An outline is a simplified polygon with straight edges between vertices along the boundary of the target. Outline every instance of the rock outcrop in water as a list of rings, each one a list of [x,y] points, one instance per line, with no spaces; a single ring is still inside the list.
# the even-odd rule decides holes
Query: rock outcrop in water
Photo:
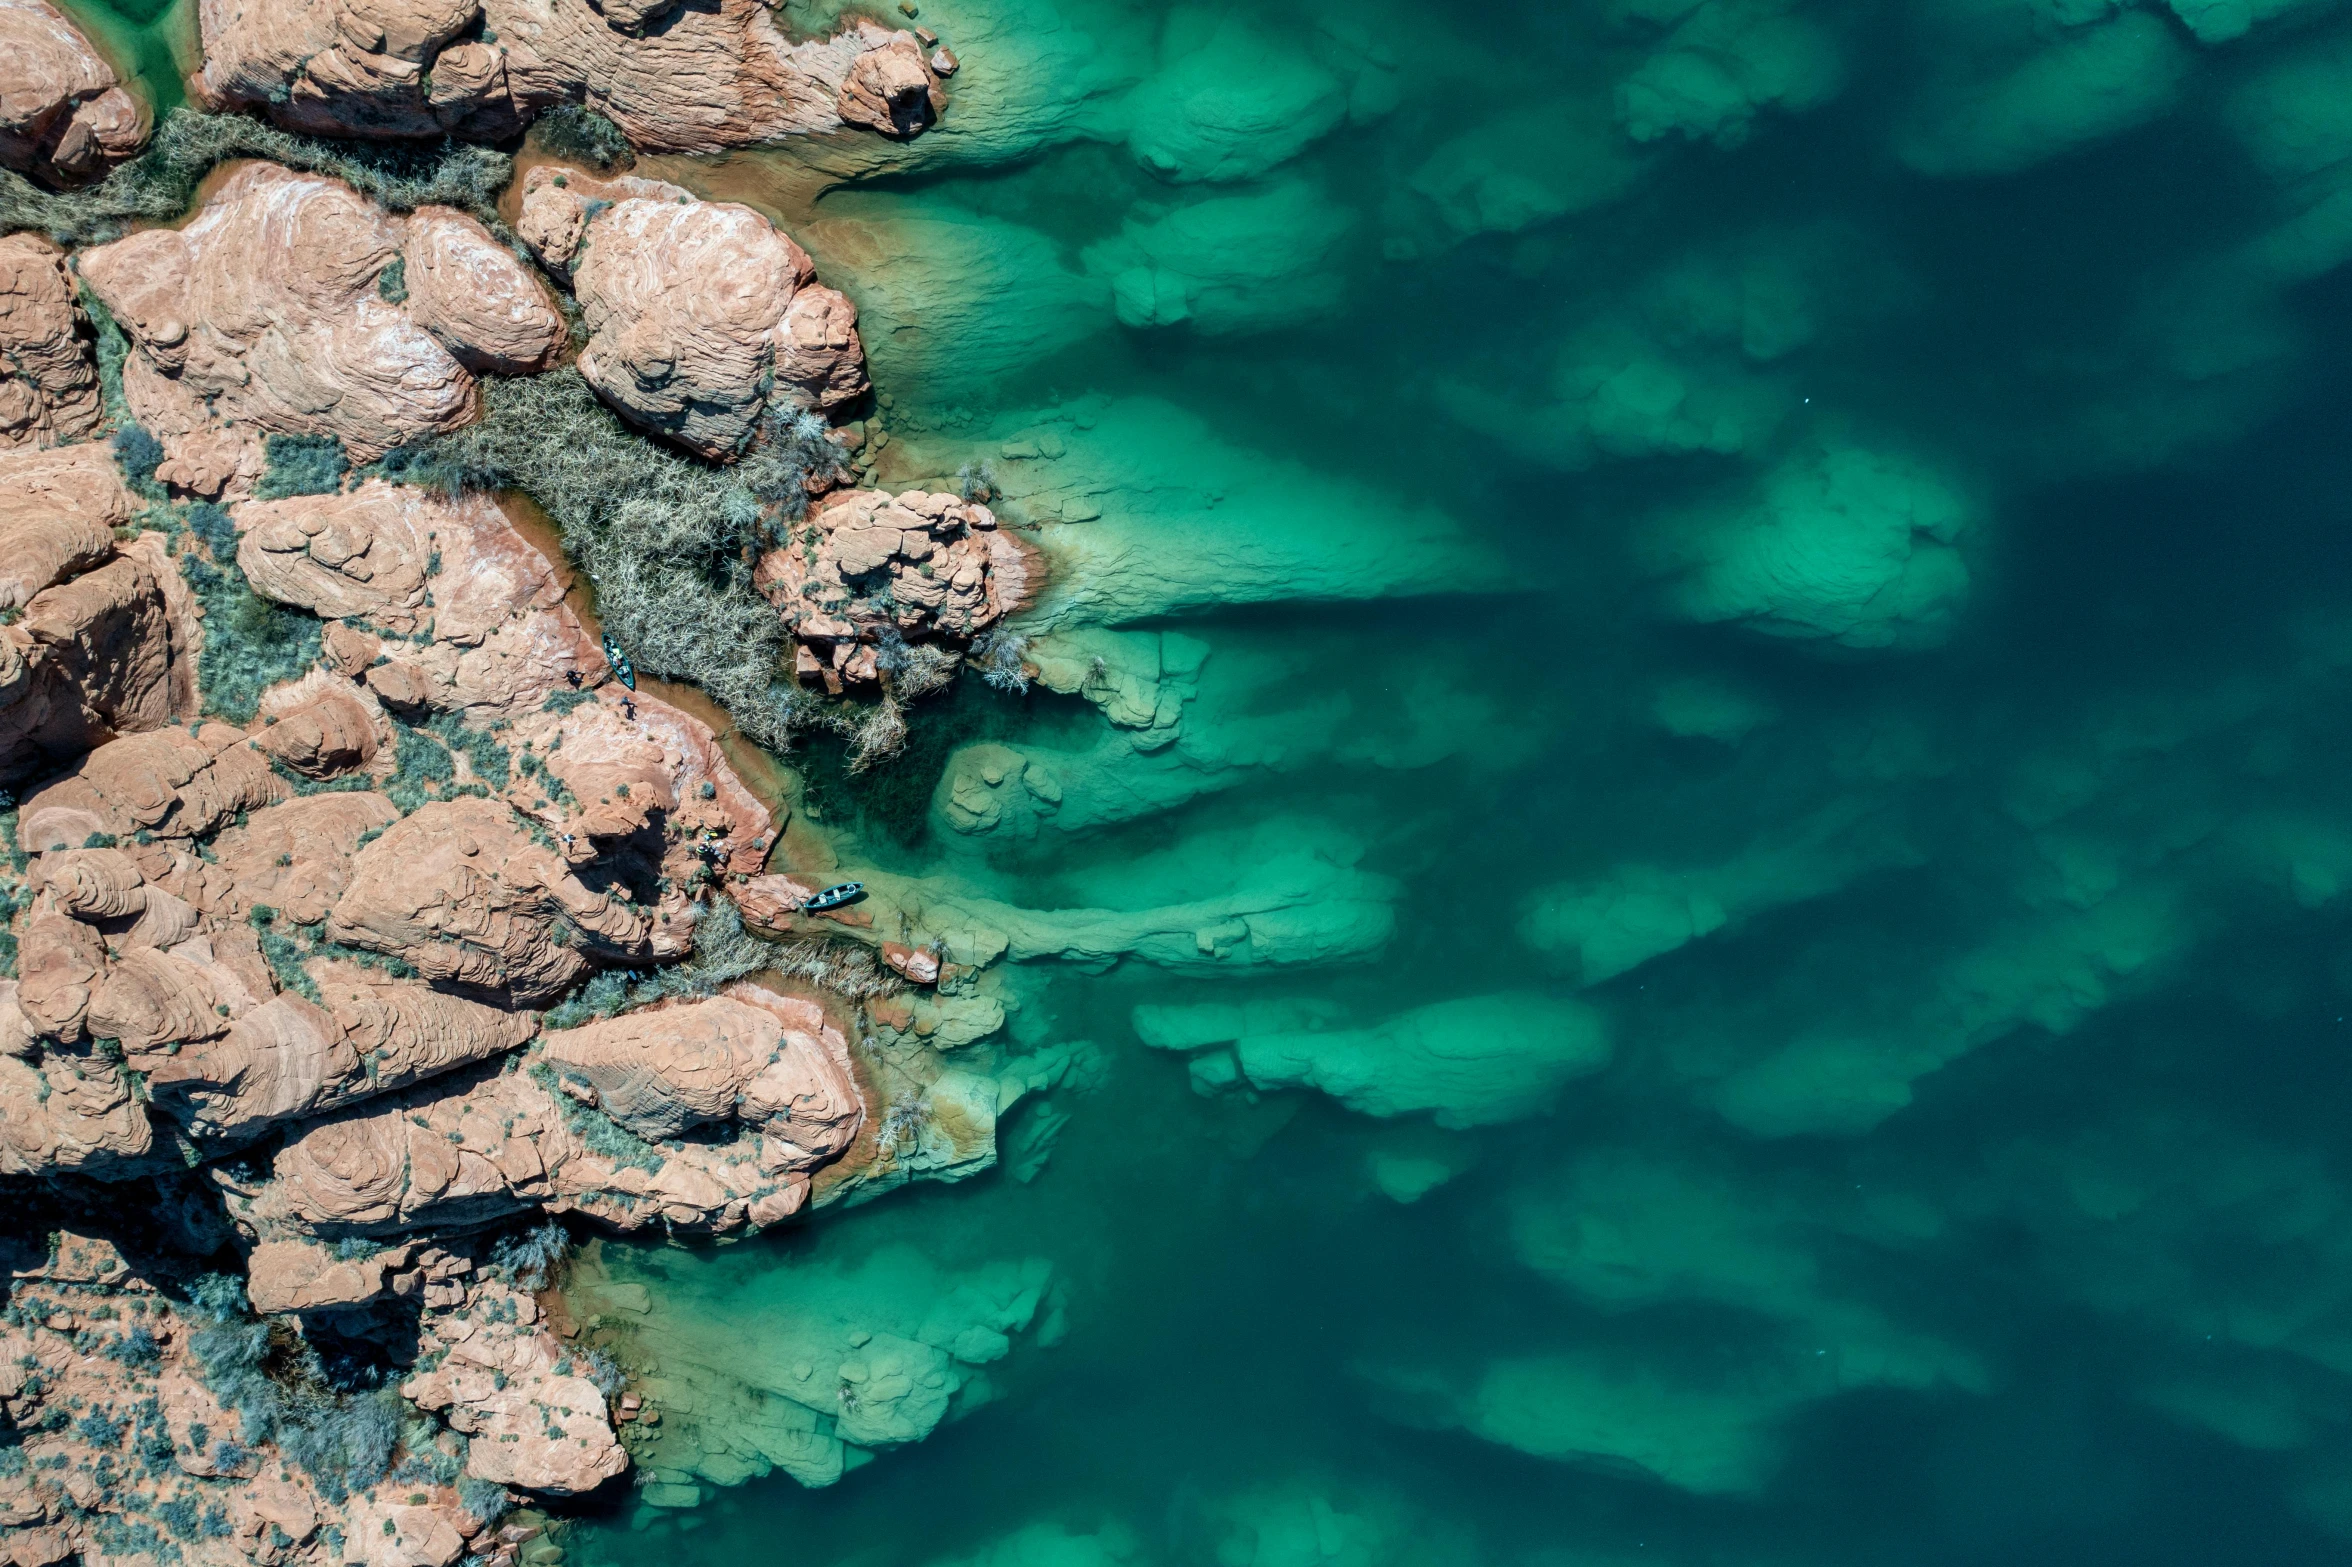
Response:
[[[28,173],[55,185],[89,181],[138,151],[149,129],[146,110],[119,81],[114,70],[57,8],[43,0],[7,0],[0,4],[0,166]]]
[[[202,90],[217,106],[262,111],[289,128],[330,135],[497,140],[512,136],[549,107],[585,101],[617,123],[633,144],[649,151],[706,153],[856,126],[900,137],[919,134],[945,106],[938,80],[912,34],[857,20],[828,37],[794,44],[758,0],[682,5],[676,0],[633,0],[596,6],[588,0],[501,0],[385,5],[360,15],[333,0],[264,5],[253,0],[202,0]]]
[[[762,557],[754,581],[777,607],[798,646],[796,674],[838,693],[845,687],[872,687],[881,675],[881,660],[917,640],[965,646],[1025,601],[1033,568],[1028,554],[1001,529],[988,506],[941,493],[854,490],[836,493],[814,506],[786,544]]]

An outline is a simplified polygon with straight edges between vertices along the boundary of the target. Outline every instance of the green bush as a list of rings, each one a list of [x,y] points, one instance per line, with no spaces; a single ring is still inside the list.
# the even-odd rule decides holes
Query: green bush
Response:
[[[454,765],[449,750],[435,737],[404,723],[395,724],[395,772],[382,791],[404,815],[411,813],[432,798],[448,796],[455,779]]]
[[[298,170],[337,176],[389,209],[406,212],[430,203],[458,207],[501,230],[494,203],[512,176],[512,159],[491,149],[445,140],[435,143],[341,141],[297,135],[249,118],[176,108],[163,117],[147,149],[93,186],[73,192],[47,192],[20,174],[0,170],[0,233],[37,230],[70,247],[116,239],[136,221],[166,221],[186,213],[203,178],[219,163],[239,158],[262,158]]]
[[[222,1274],[199,1279],[186,1302],[187,1314],[200,1325],[188,1338],[189,1349],[214,1397],[242,1421],[244,1443],[275,1442],[284,1455],[307,1471],[329,1501],[341,1504],[352,1491],[372,1486],[386,1474],[401,1436],[400,1399],[390,1387],[354,1390],[332,1387],[315,1351],[305,1346],[296,1352],[274,1357],[270,1327],[251,1313],[241,1282]],[[242,1447],[224,1437],[220,1449]]]
[[[542,113],[532,128],[542,150],[556,158],[589,165],[607,171],[629,161],[633,152],[624,132],[611,118],[584,105],[566,104]]]
[[[205,710],[242,726],[253,721],[261,692],[279,682],[297,678],[317,663],[324,626],[316,617],[274,603],[254,594],[235,566],[216,567],[192,552],[180,556],[181,572],[205,609],[205,638],[198,668]]]
[[[466,1512],[486,1526],[496,1524],[513,1509],[512,1500],[505,1486],[466,1474],[459,1477],[456,1483],[457,1499]]]
[[[208,502],[196,502],[184,507],[184,519],[187,526],[205,546],[215,561],[227,564],[235,560],[238,537],[232,518],[224,508]]]
[[[433,718],[428,727],[452,751],[464,752],[475,775],[493,789],[504,790],[512,777],[510,753],[488,732],[467,727],[455,713],[440,713]]]
[[[162,443],[143,427],[134,422],[124,422],[113,433],[110,444],[117,462],[134,492],[151,499],[161,499],[164,492],[154,473],[166,456]]]
[[[267,501],[302,495],[339,493],[352,465],[340,440],[333,436],[270,434],[265,439],[266,469],[252,491],[256,499]]]
[[[255,905],[249,910],[248,921],[256,935],[261,954],[270,967],[281,992],[292,993],[316,1004],[322,1000],[317,986],[303,967],[305,947],[276,927],[276,911],[267,905]]]
[[[405,256],[396,255],[377,278],[377,288],[379,296],[385,302],[396,305],[405,303],[408,297],[405,281]]]

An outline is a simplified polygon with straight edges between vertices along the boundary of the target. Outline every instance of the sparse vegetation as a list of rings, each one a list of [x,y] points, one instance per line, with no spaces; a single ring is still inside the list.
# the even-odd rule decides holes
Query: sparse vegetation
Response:
[[[396,255],[377,278],[377,289],[379,297],[388,303],[396,305],[405,303],[409,295],[405,281],[405,256]]]
[[[597,975],[544,1015],[544,1027],[557,1030],[573,1028],[659,1001],[706,997],[739,978],[774,967],[780,947],[746,931],[733,901],[719,897],[699,909],[692,952],[685,961],[662,969],[640,971],[608,970]]]
[[[496,1524],[513,1509],[512,1498],[504,1486],[466,1474],[456,1480],[458,1502],[464,1510],[487,1526]]]
[[[554,1270],[570,1252],[571,1237],[561,1224],[551,1219],[529,1229],[502,1238],[493,1245],[489,1260],[489,1269],[521,1288],[532,1291],[545,1289],[553,1276]]]
[[[583,105],[566,104],[547,111],[534,123],[533,132],[541,148],[553,157],[591,166],[600,170],[610,170],[631,161],[632,150],[624,132],[610,117]]]
[[[475,776],[493,789],[504,790],[512,777],[510,752],[487,731],[467,727],[455,713],[439,713],[427,725],[450,751],[464,753]]]
[[[262,957],[269,965],[281,991],[296,994],[316,1005],[322,999],[317,987],[303,967],[304,947],[277,926],[277,911],[269,906],[256,904],[248,911],[248,921],[255,932]]]
[[[658,1148],[620,1125],[594,1106],[582,1103],[562,1088],[552,1067],[541,1060],[529,1069],[547,1089],[569,1129],[579,1136],[588,1151],[620,1165],[658,1173],[667,1161]]]
[[[406,816],[432,798],[448,796],[455,781],[455,768],[448,748],[432,735],[404,723],[395,725],[395,774],[383,785],[383,793]]]
[[[162,500],[165,491],[155,477],[157,467],[164,461],[166,453],[160,441],[138,423],[125,421],[117,427],[110,440],[111,449],[133,492],[151,500]]]
[[[393,480],[449,490],[514,488],[530,494],[559,526],[566,549],[595,582],[603,622],[645,674],[694,682],[724,704],[748,737],[781,750],[794,723],[815,717],[818,704],[790,682],[788,639],[776,613],[751,585],[752,566],[805,509],[807,476],[839,471],[840,457],[817,418],[778,411],[765,420],[742,459],[728,468],[706,464],[658,446],[627,427],[569,366],[533,378],[485,381],[486,416],[463,430],[386,455],[378,470]]]
[[[984,681],[992,688],[1010,694],[1024,694],[1029,688],[1028,672],[1024,662],[1029,645],[1028,638],[1000,624],[986,632],[972,644],[972,657]]]
[[[146,150],[88,189],[48,192],[20,174],[0,170],[0,232],[38,231],[69,247],[99,243],[121,236],[136,221],[165,221],[186,213],[202,180],[218,164],[236,158],[262,158],[299,170],[337,176],[391,210],[405,212],[430,203],[456,206],[498,228],[495,199],[511,177],[511,159],[495,150],[445,140],[435,143],[341,141],[297,135],[244,116],[203,113],[179,107],[164,116]]]
[[[252,1315],[238,1280],[212,1274],[193,1287],[186,1308],[197,1326],[188,1345],[215,1397],[241,1419],[243,1444],[274,1442],[285,1456],[306,1470],[330,1501],[340,1503],[354,1490],[373,1485],[387,1473],[401,1437],[400,1400],[390,1387],[337,1387],[314,1350],[298,1341],[277,1343],[268,1324]]]

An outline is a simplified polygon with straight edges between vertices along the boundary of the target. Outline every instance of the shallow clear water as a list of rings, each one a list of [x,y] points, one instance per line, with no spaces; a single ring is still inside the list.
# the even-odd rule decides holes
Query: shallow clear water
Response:
[[[587,1520],[571,1544],[591,1560],[1086,1563],[2320,1562],[2352,1558],[2352,1192],[2344,1159],[2352,864],[2351,388],[2352,15],[2290,0],[2127,9],[2098,0],[1217,9],[937,0],[921,12],[965,61],[946,123],[883,169],[866,144],[660,170],[771,208],[859,302],[890,430],[885,483],[985,466],[1063,567],[1033,623],[1063,639],[1083,693],[960,691],[881,780],[852,784],[821,746],[801,759],[814,816],[787,847],[1040,911],[1193,909],[1119,961],[1011,963],[1009,1033],[972,1060],[1076,1063],[1003,1122],[1006,1166],[710,1250],[603,1244],[579,1295],[673,1380],[671,1430],[854,1428],[833,1366],[921,1344],[952,1418],[829,1484],[651,1466],[664,1499]],[[1221,899],[1278,882],[1290,923],[1219,936]]]

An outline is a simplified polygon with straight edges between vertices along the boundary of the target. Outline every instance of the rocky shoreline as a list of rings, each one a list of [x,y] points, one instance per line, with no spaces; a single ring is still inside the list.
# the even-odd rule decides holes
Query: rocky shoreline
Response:
[[[0,245],[0,778],[8,782],[8,963],[0,987],[0,1174],[17,1209],[0,1330],[0,1560],[505,1567],[561,1559],[517,1502],[589,1497],[618,1483],[663,1418],[547,1290],[568,1239],[552,1214],[614,1232],[713,1235],[780,1224],[812,1206],[988,1163],[995,1111],[1024,1088],[946,1063],[1005,1016],[931,936],[887,941],[869,911],[802,912],[822,877],[769,873],[794,824],[736,775],[711,727],[620,668],[552,562],[492,500],[498,477],[433,444],[494,411],[493,386],[585,381],[650,466],[664,444],[720,476],[747,587],[789,660],[772,678],[888,709],[943,685],[987,631],[1033,596],[1038,567],[977,492],[855,489],[855,451],[872,394],[853,306],[765,216],[662,181],[543,161],[521,181],[513,232],[446,204],[393,208],[332,174],[250,161],[207,179],[191,218],[71,250],[33,232]],[[752,0],[707,9],[583,3],[374,13],[206,2],[198,98],[317,136],[514,138],[542,112],[583,100],[639,149],[697,152],[828,131],[916,136],[940,113],[953,56],[871,21],[794,44]],[[43,0],[0,4],[0,162],[54,188],[84,183],[137,153],[148,119],[105,64]],[[858,1421],[844,1380],[839,1442],[912,1440],[928,1423]]]

